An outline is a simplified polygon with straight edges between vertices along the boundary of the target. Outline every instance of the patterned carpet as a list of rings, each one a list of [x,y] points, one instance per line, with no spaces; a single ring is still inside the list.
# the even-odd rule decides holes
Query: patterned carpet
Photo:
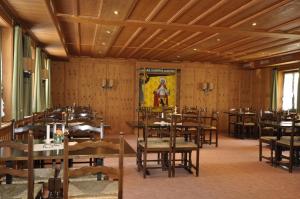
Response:
[[[258,162],[258,140],[240,140],[221,136],[219,148],[209,146],[205,146],[200,152],[200,176],[196,177],[188,173],[182,169],[176,169],[176,178],[167,178],[167,171],[157,170],[151,170],[151,175],[144,179],[141,173],[137,172],[136,167],[135,158],[125,158],[124,185],[124,199],[179,199],[183,198],[188,199],[198,199],[202,198],[209,199],[264,199],[268,198],[277,199],[293,199],[300,198],[300,168],[296,168],[292,175],[287,171],[280,168],[272,167],[265,162]],[[126,135],[126,139],[135,149],[136,139],[134,135]],[[115,164],[115,160],[106,160],[106,164]]]

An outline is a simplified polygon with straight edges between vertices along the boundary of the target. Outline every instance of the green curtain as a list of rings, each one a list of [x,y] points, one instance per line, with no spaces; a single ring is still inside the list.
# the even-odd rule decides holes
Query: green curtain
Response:
[[[28,116],[32,115],[32,101],[31,103],[32,95],[32,78],[30,74],[26,74],[25,78],[24,79],[24,116]]]
[[[300,77],[298,80],[298,85],[297,100],[297,112],[300,113]],[[300,76],[300,66],[298,70],[299,74],[299,78]]]
[[[24,114],[23,111],[23,61],[22,30],[19,26],[15,26],[14,31],[14,44],[13,71],[13,75],[12,96],[12,118],[16,120],[23,119]]]
[[[41,90],[41,102],[42,110],[45,110],[47,108],[46,103],[46,81],[48,80],[44,79],[42,79]],[[42,69],[43,73],[46,68],[46,55],[43,51],[42,54]],[[42,78],[44,77],[44,73],[42,76]]]
[[[48,72],[48,80],[47,78],[45,88],[46,90],[46,108],[50,108],[52,107],[52,103],[51,88],[51,60],[49,59],[47,59],[46,64],[46,68]]]
[[[34,82],[32,106],[32,112],[40,112],[42,111],[41,96],[41,88],[42,82],[41,75],[42,59],[41,50],[38,46],[36,49],[35,70],[34,73]]]
[[[32,114],[32,101],[31,103],[32,97],[32,78],[30,73],[27,73],[24,77],[24,116],[28,116]],[[31,49],[31,39],[29,36],[25,35],[23,37],[23,56],[31,59],[32,54]]]
[[[278,85],[278,73],[277,69],[273,69],[272,72],[272,87],[271,100],[270,105],[272,110],[277,110],[277,91],[278,87],[277,89]]]

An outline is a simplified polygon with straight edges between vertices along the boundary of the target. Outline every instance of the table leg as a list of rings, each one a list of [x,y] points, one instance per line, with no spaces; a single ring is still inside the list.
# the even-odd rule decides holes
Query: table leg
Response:
[[[96,166],[103,166],[104,164],[104,159],[102,158],[95,158],[95,162]],[[101,173],[97,173],[97,179],[98,181],[102,180],[103,176],[103,174]]]
[[[6,184],[12,184],[12,180],[13,180],[11,175],[7,174],[6,177]],[[12,168],[13,166],[13,161],[6,161],[5,165],[6,163],[6,167]]]

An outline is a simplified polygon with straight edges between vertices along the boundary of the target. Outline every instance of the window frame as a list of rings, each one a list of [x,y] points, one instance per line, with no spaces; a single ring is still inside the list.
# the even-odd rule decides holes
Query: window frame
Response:
[[[286,110],[284,109],[283,108],[284,91],[284,86],[286,75],[287,74],[293,74],[293,81],[292,84],[293,85],[294,85],[295,74],[294,76],[294,74],[297,73],[298,73],[299,77],[298,79],[298,83],[299,85],[300,76],[299,69],[290,69],[292,70],[287,70],[283,71],[283,75],[282,90],[282,110]],[[292,108],[290,109],[286,109],[289,110],[295,110],[297,109],[296,105],[297,107],[297,102],[293,102],[296,100],[294,100],[295,96],[295,91],[293,86],[292,90],[293,97],[292,102]]]

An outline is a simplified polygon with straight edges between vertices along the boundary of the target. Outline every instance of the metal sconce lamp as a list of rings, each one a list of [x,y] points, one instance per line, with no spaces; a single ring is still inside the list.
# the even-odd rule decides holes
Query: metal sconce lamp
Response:
[[[207,93],[211,91],[214,89],[214,84],[210,82],[204,82],[203,84],[202,82],[201,89],[205,94],[209,94]]]
[[[101,86],[103,89],[107,88],[105,89],[109,89],[113,88],[114,84],[114,80],[112,79],[103,79],[102,82]]]

